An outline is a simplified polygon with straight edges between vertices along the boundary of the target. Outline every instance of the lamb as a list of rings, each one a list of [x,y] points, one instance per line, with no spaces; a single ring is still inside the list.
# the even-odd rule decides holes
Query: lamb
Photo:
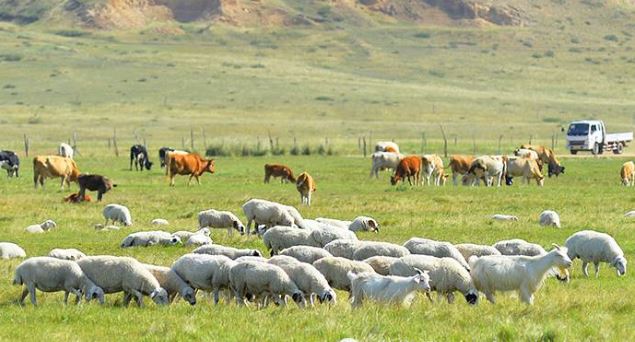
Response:
[[[283,249],[295,246],[302,245],[318,247],[322,247],[322,245],[314,241],[311,236],[313,232],[308,230],[282,226],[275,226],[264,233],[262,237],[265,246],[272,256],[276,254]]]
[[[607,234],[598,232],[591,230],[583,230],[572,235],[566,240],[565,245],[568,250],[568,256],[573,260],[578,257],[583,261],[582,270],[585,276],[588,277],[588,263],[593,262],[595,269],[595,273],[596,279],[599,275],[600,262],[607,262],[611,267],[615,267],[618,276],[623,276],[626,272],[627,261],[624,256],[624,253],[613,237]]]
[[[470,269],[468,264],[456,247],[448,242],[419,238],[414,237],[407,241],[404,245],[412,254],[419,254],[435,256],[439,258],[444,257],[450,257],[456,260],[469,271]]]
[[[268,201],[260,199],[251,199],[242,206],[243,211],[248,220],[247,225],[247,235],[249,235],[253,221],[257,225],[265,225],[266,228],[272,227],[276,225],[288,226],[292,226],[295,220],[294,218],[285,207],[278,203]]]
[[[194,289],[190,286],[172,269],[168,267],[146,264],[142,264],[157,280],[162,288],[167,291],[169,303],[173,302],[177,294],[191,305],[196,305],[196,295]]]
[[[480,256],[491,255],[501,255],[501,252],[495,248],[491,246],[481,245],[469,243],[464,243],[462,244],[458,244],[454,245],[464,258],[465,260],[469,260],[472,255]]]
[[[375,271],[377,273],[381,275],[389,275],[390,273],[389,269],[391,265],[399,259],[399,258],[387,256],[379,255],[380,256],[375,256],[362,260],[371,266]]]
[[[57,226],[55,222],[51,220],[47,220],[40,224],[32,225],[31,225],[26,228],[25,229],[26,232],[31,233],[42,233],[57,227]]]
[[[234,260],[242,256],[257,256],[262,257],[262,253],[258,250],[254,249],[238,249],[230,247],[220,245],[216,244],[210,244],[199,247],[192,251],[192,253],[198,254],[219,255],[223,255],[233,260]]]
[[[572,263],[571,259],[567,256],[567,248],[555,245],[554,249],[546,254],[532,257],[524,256],[495,256],[497,255],[478,257],[474,256],[470,258],[471,276],[477,289],[485,294],[487,299],[492,303],[495,303],[495,291],[518,291],[522,302],[531,305],[533,304],[535,292],[542,286],[544,279],[549,271],[554,267],[569,268]]]
[[[329,252],[321,248],[313,247],[312,246],[298,245],[299,246],[294,246],[284,249],[279,252],[279,255],[284,255],[292,257],[296,259],[301,262],[312,264],[317,260],[326,257],[333,256]]]
[[[332,241],[323,247],[323,248],[335,257],[341,257],[352,260],[354,251],[364,242],[358,240],[342,239],[338,239],[333,241]]]
[[[545,249],[541,246],[537,244],[531,243],[521,239],[513,239],[509,240],[503,240],[496,243],[492,246],[496,249],[503,255],[517,255],[534,256],[546,254]]]
[[[55,248],[50,251],[48,255],[50,257],[66,260],[75,261],[80,259],[86,256],[84,253],[78,250],[73,248],[67,249],[63,249]]]
[[[124,305],[127,306],[134,295],[137,304],[139,307],[143,306],[143,296],[148,295],[156,304],[165,305],[169,303],[167,291],[161,287],[156,278],[139,262],[134,258],[103,255],[101,256],[89,256],[79,259],[77,263],[85,274],[91,280],[107,294],[119,292],[123,291],[125,293],[124,300]],[[103,305],[103,299],[99,300]]]
[[[77,299],[77,303],[81,302],[82,292],[84,292],[87,302],[96,297],[102,302],[104,294],[103,290],[97,286],[87,277],[78,264],[72,261],[59,259],[50,257],[33,257],[26,260],[16,267],[13,285],[26,285],[20,297],[20,304],[24,305],[24,300],[29,293],[32,305],[37,305],[36,296],[35,289],[45,292],[65,291],[64,302],[67,305],[69,293],[75,294]]]
[[[185,246],[193,246],[191,245],[200,246],[211,244],[213,243],[212,239],[208,236],[201,234],[194,234],[187,239],[185,243]]]
[[[178,237],[183,241],[187,241],[191,236],[196,235],[201,235],[208,236],[208,238],[211,234],[211,232],[209,228],[201,228],[195,232],[185,231],[179,231],[172,233],[173,236],[177,236]]]
[[[329,225],[341,228],[348,229],[354,232],[361,231],[370,231],[375,233],[379,232],[379,225],[376,220],[370,217],[364,216],[358,216],[352,221],[346,221],[334,219],[326,218],[316,218],[315,221]]]
[[[492,216],[491,215],[491,219],[501,221],[517,221],[519,220],[517,216],[501,214],[496,214]]]
[[[121,248],[125,248],[138,246],[145,247],[151,246],[159,244],[164,245],[173,245],[182,243],[180,238],[169,233],[164,231],[142,231],[128,235],[122,242],[120,246]]]
[[[303,293],[304,296],[309,298],[312,307],[314,304],[314,296],[317,296],[320,303],[327,302],[334,304],[336,303],[336,293],[329,285],[326,279],[313,265],[298,261],[294,258],[287,256],[280,255],[271,258],[268,262],[282,268]]]
[[[315,243],[319,247],[324,247],[329,243],[335,240],[340,239],[357,240],[357,236],[353,231],[336,228],[328,225],[321,224],[320,226],[315,229],[310,233],[310,237],[311,243]]]
[[[560,220],[559,215],[554,211],[550,210],[546,210],[541,213],[539,217],[539,221],[541,226],[553,226],[557,228],[561,228]]]
[[[410,255],[401,258],[390,266],[389,271],[391,275],[406,276],[416,275],[415,270],[428,271],[431,288],[438,293],[439,296],[445,296],[450,304],[454,302],[454,292],[458,291],[463,294],[468,304],[473,305],[477,303],[478,299],[478,292],[475,287],[469,272],[459,263],[455,259],[446,257],[441,258],[425,255]]]
[[[108,225],[109,219],[114,224],[119,222],[125,225],[123,226],[128,226],[132,225],[132,220],[130,212],[128,208],[122,205],[116,204],[110,204],[105,206],[103,210],[103,215],[106,220],[104,225]]]
[[[233,231],[232,228],[238,231],[242,235],[244,234],[245,228],[243,224],[237,216],[231,212],[227,211],[220,211],[212,209],[208,209],[198,213],[198,220],[200,228],[208,227],[213,228],[227,228],[228,235],[232,235]]]
[[[169,224],[168,220],[161,218],[156,218],[151,221],[151,225],[158,226],[165,226],[169,225]]]
[[[429,277],[427,272],[422,272],[417,270],[418,274],[410,277],[388,276],[384,276],[374,273],[366,273],[356,274],[348,271],[347,276],[351,282],[352,294],[352,300],[351,304],[353,308],[360,307],[365,297],[379,302],[383,302],[405,306],[410,306],[415,296],[417,291],[424,291],[426,292],[430,290]]]
[[[399,258],[410,254],[410,251],[406,248],[402,246],[386,242],[370,241],[365,241],[353,252],[353,260],[359,260],[359,261],[375,256],[387,256]]]
[[[304,307],[306,300],[302,292],[298,287],[282,268],[273,264],[249,261],[245,261],[237,264],[232,267],[231,266],[229,280],[238,305],[245,305],[245,299],[248,294],[254,295],[256,299],[260,298],[264,300],[267,296],[272,297],[275,303],[284,307],[285,301],[281,299],[286,295],[290,296],[299,307]]]
[[[312,265],[325,276],[330,286],[337,289],[351,292],[351,285],[350,280],[347,275],[348,272],[358,273],[362,273],[366,272],[375,273],[374,269],[371,266],[364,262],[351,260],[339,257],[328,257],[317,260]]]
[[[113,231],[120,230],[120,227],[119,227],[115,225],[108,225],[104,226],[103,224],[99,223],[94,225],[95,230],[100,231]]]
[[[3,259],[22,258],[26,257],[26,253],[24,249],[14,243],[8,242],[0,242],[0,258]]]
[[[182,256],[173,263],[172,268],[181,278],[191,286],[196,289],[213,292],[214,304],[218,304],[219,300],[219,293],[221,290],[228,289],[230,285],[229,278],[229,271],[237,263],[224,255],[211,255],[190,253]]]

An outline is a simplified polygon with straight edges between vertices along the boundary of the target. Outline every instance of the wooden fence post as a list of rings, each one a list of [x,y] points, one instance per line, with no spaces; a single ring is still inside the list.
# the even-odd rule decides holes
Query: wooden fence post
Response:
[[[24,134],[24,142],[25,154],[27,158],[29,155],[29,147],[30,143],[28,138],[26,134]]]
[[[190,132],[190,136],[191,142],[190,140],[191,146],[191,150],[193,153],[195,149],[194,148],[194,136],[193,129],[191,128]]]
[[[367,154],[367,150],[366,145],[367,147],[366,140],[365,136],[363,137],[362,138],[363,150],[363,154],[364,158],[365,158]]]
[[[113,136],[112,141],[113,139],[113,145],[116,157],[119,157],[119,153],[117,143],[117,139],[116,126],[113,131]]]
[[[439,125],[442,133],[442,135],[444,142],[444,157],[446,158],[448,157],[447,146],[447,138],[444,129],[442,125]]]
[[[501,142],[503,138],[503,135],[500,135],[498,139],[498,149],[497,154],[501,155]]]

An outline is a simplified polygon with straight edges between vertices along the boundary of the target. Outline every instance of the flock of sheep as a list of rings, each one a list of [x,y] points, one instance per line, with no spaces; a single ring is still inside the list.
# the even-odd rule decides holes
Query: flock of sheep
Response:
[[[361,216],[349,221],[326,218],[304,219],[295,207],[260,199],[251,199],[241,207],[248,221],[246,227],[234,213],[209,209],[198,213],[199,230],[195,231],[168,232],[160,230],[130,233],[121,243],[121,248],[184,244],[198,247],[174,261],[170,267],[144,264],[134,258],[107,255],[88,256],[76,249],[53,249],[48,256],[29,257],[16,268],[13,284],[24,285],[20,303],[29,295],[32,303],[36,305],[36,289],[45,292],[65,291],[65,303],[70,293],[76,295],[76,302],[96,300],[103,304],[106,294],[124,292],[124,306],[132,299],[141,307],[145,295],[158,304],[169,304],[178,296],[194,306],[198,291],[212,292],[215,305],[219,302],[222,293],[227,303],[234,297],[238,306],[252,302],[261,307],[271,302],[284,306],[289,299],[301,307],[314,304],[316,299],[321,303],[336,303],[338,290],[347,291],[352,307],[359,307],[367,300],[408,306],[420,290],[432,300],[431,290],[452,304],[456,292],[463,296],[468,304],[477,304],[481,293],[494,304],[496,292],[517,291],[521,301],[531,305],[546,276],[568,281],[573,258],[581,258],[584,275],[588,276],[588,264],[593,263],[598,277],[599,265],[603,261],[616,269],[618,275],[625,275],[627,262],[621,249],[613,238],[606,234],[588,230],[575,233],[566,240],[563,247],[555,245],[551,251],[520,239],[500,241],[492,246],[467,243],[459,244],[414,237],[401,245],[387,242],[359,240],[356,234],[361,231],[379,232],[380,225],[371,217]],[[267,260],[259,250],[236,248],[214,244],[210,237],[212,229],[224,229],[250,235],[252,225],[271,256]],[[131,226],[133,221],[130,211],[123,205],[111,204],[104,208],[105,225],[97,225],[96,229],[120,229],[109,222]],[[15,244],[0,242],[0,258],[26,257],[25,251]],[[541,224],[560,226],[557,213],[548,211],[541,215]],[[52,220],[36,226],[43,231],[56,228]],[[151,222],[157,226],[169,225],[166,219],[156,219]],[[515,220],[513,216],[495,214],[494,219]]]

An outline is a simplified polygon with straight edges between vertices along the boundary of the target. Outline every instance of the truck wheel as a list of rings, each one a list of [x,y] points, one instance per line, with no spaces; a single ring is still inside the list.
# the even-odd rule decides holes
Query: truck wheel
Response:
[[[596,142],[593,146],[593,147],[592,151],[591,151],[593,155],[595,155],[599,154],[600,148],[599,144],[597,143]]]
[[[576,150],[572,150],[569,152],[573,155],[577,155],[578,151]]]
[[[623,144],[619,143],[618,143],[616,147],[613,151],[614,154],[618,155],[623,153]]]

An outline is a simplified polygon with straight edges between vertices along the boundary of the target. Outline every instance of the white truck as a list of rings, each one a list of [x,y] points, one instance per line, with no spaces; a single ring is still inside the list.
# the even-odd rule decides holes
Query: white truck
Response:
[[[613,151],[614,155],[623,153],[623,148],[633,140],[633,132],[607,134],[604,122],[600,120],[583,120],[581,121],[575,121],[570,123],[567,133],[567,147],[574,156],[579,151],[591,151],[594,155],[601,154],[605,151]]]

